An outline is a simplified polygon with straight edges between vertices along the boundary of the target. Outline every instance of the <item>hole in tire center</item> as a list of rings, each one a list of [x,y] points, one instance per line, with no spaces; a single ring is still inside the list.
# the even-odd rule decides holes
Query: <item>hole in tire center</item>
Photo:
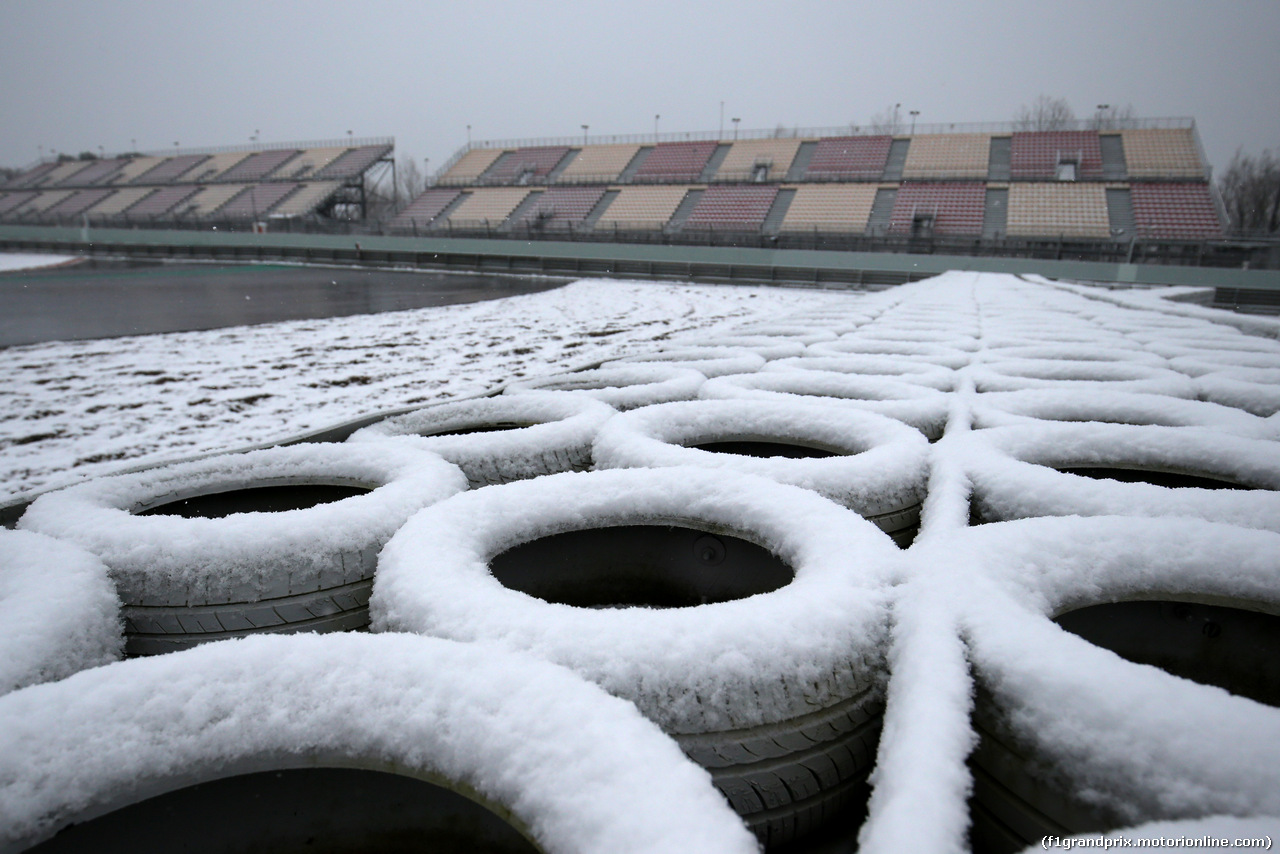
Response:
[[[221,518],[232,514],[254,512],[281,512],[311,507],[334,502],[370,492],[372,487],[359,486],[304,483],[230,490],[198,495],[149,508],[136,514],[142,516],[178,516],[186,518]]]
[[[1058,467],[1059,472],[1103,480],[1110,480],[1131,483],[1144,483],[1169,488],[1189,488],[1251,490],[1256,488],[1225,479],[1202,474],[1131,468],[1091,466]]]
[[[703,443],[687,446],[700,450],[716,453],[763,458],[783,457],[788,458],[823,458],[841,455],[834,451],[791,443],[759,440],[723,440]]]
[[[1054,619],[1063,628],[1130,661],[1156,666],[1170,673],[1205,684],[1212,685],[1271,706],[1280,706],[1280,616],[1226,606],[1154,600],[1096,604],[1063,613]]]
[[[491,422],[465,426],[459,428],[422,433],[419,435],[430,436],[468,435],[474,434],[505,431],[524,428],[534,425],[528,423],[506,422]]]
[[[337,768],[308,768],[253,773],[206,782],[169,792],[69,827],[29,851],[42,853],[90,851],[258,851],[276,854],[428,851],[455,854],[483,851],[498,854],[530,854],[539,850],[493,811],[449,789],[413,778],[372,770]]]
[[[588,529],[557,534],[524,543],[494,557],[490,562],[491,574],[506,587],[552,603],[591,608],[643,607],[662,608],[688,607],[740,599],[782,588],[794,578],[794,571],[766,549],[741,538],[676,526],[631,525]]]

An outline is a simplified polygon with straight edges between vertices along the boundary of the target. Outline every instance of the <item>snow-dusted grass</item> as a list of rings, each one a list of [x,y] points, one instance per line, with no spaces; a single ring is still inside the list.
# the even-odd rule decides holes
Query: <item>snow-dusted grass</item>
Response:
[[[823,573],[852,554],[799,488],[703,466],[566,474],[464,492],[415,516],[393,539],[377,625],[504,642],[593,673],[617,695],[650,698],[654,660],[680,657],[698,631],[728,638],[707,662],[694,657],[670,672],[716,673],[694,696],[771,696],[760,674],[792,675],[764,628],[718,620],[739,611],[752,618],[795,591],[682,612],[571,609],[501,588],[486,571],[487,558],[516,542],[642,511],[682,518],[701,512],[728,529],[752,529],[760,494],[804,495],[770,512],[767,545],[795,561],[806,606],[784,616],[797,627],[787,653],[797,663],[841,634],[814,626],[851,626],[868,602],[891,601],[894,612],[882,653],[888,669],[885,721],[859,850],[871,854],[949,854],[967,849],[975,672],[1006,719],[1039,737],[1041,755],[1086,800],[1112,794],[1131,824],[1150,829],[1278,828],[1258,814],[1280,812],[1280,709],[1123,659],[1057,627],[1050,618],[1073,608],[1128,599],[1204,600],[1280,614],[1276,461],[1280,458],[1280,418],[1273,407],[1280,323],[1164,301],[1151,293],[1119,292],[995,274],[950,273],[928,281],[870,294],[584,281],[552,292],[472,305],[209,332],[15,348],[0,353],[3,462],[9,495],[103,472],[112,466],[244,446],[383,409],[436,402],[609,359],[620,377],[640,363],[750,372],[707,381],[688,396],[756,398],[831,408],[831,420],[850,407],[892,415],[889,404],[928,407],[897,416],[932,434],[921,533],[905,552],[880,539],[867,549],[870,595],[859,605]],[[1222,492],[1079,480],[1050,467],[1101,464],[1204,470],[1259,489]],[[172,665],[134,662],[60,682],[120,695]],[[347,660],[364,641],[280,640],[241,649]],[[989,498],[1002,483],[1017,520],[970,525],[975,487]],[[0,705],[25,713],[58,685],[17,690]],[[232,644],[171,661],[238,665]],[[33,778],[14,766],[0,785],[29,785]],[[1247,823],[1207,818],[1224,812],[1252,818]],[[497,665],[475,678],[502,678]],[[749,704],[725,714],[758,713]]]
[[[500,384],[539,376],[629,353],[652,352],[670,336],[688,333],[717,334],[738,323],[758,320],[806,306],[849,303],[849,295],[739,286],[702,287],[586,280],[552,291],[494,301],[324,320],[305,320],[217,330],[20,346],[0,350],[0,499],[69,483],[125,467],[250,446],[377,412],[476,394]]]

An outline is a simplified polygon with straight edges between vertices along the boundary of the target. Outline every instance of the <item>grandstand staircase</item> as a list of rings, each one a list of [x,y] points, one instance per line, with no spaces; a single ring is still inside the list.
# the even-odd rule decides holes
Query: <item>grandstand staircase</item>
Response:
[[[690,189],[669,220],[664,230],[668,233],[675,233],[680,231],[705,191],[698,189]]]
[[[801,143],[784,179],[789,182],[802,181],[809,164],[818,145],[817,141],[807,141]]]
[[[508,162],[520,156],[520,152],[516,151],[506,151],[494,160],[489,166],[477,179],[477,183],[483,183],[495,174],[500,174],[503,169],[505,169]]]
[[[446,205],[428,224],[429,227],[437,227],[443,225],[457,208],[459,208],[467,199],[471,194],[467,192],[460,192],[457,196]]]
[[[763,234],[773,236],[779,233],[788,210],[796,194],[796,189],[780,189],[775,197],[760,229]]]
[[[711,182],[732,147],[732,144],[726,143],[719,144],[705,164],[698,178],[698,183],[707,183]]]
[[[1004,234],[1007,230],[1008,212],[1008,198],[1009,192],[1007,188],[988,188],[985,194],[983,223],[982,228],[982,237],[986,239],[994,239]]]
[[[618,177],[618,183],[630,183],[634,176],[654,149],[654,146],[646,146],[639,149]]]
[[[546,184],[554,184],[562,173],[581,152],[581,148],[575,148],[568,151],[546,176]]]
[[[867,233],[875,235],[881,235],[887,233],[890,224],[897,195],[897,189],[882,188],[877,191],[867,225]]]
[[[882,180],[896,182],[901,181],[911,139],[894,139],[891,144],[885,167],[882,176]]]
[[[993,137],[990,142],[988,172],[987,181],[1007,181],[1011,179],[1012,137]]]
[[[593,229],[596,223],[607,209],[620,194],[620,190],[609,190],[604,193],[596,204],[583,220],[580,226],[581,230],[589,230]]]
[[[1118,134],[1104,134],[1099,137],[1100,148],[1102,160],[1102,176],[1104,180],[1124,180],[1127,176],[1127,166],[1125,157],[1122,137]]]
[[[1120,239],[1129,239],[1136,236],[1136,230],[1131,193],[1128,188],[1107,188],[1106,193],[1106,201],[1110,228],[1113,237]]]
[[[515,208],[508,216],[503,224],[499,226],[499,231],[509,231],[517,225],[523,223],[525,218],[538,206],[544,191],[536,190],[529,193]]]

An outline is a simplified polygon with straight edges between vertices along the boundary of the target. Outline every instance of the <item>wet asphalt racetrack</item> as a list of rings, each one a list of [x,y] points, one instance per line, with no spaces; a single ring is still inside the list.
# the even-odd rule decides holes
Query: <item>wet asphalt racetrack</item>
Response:
[[[290,320],[338,317],[480,301],[553,289],[569,280],[555,278],[249,264],[216,264],[107,261],[95,259],[67,266],[0,273],[0,346],[218,328]]]

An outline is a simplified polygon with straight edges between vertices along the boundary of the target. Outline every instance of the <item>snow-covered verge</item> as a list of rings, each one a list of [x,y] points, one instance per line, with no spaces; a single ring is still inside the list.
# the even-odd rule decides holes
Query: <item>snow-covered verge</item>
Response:
[[[0,272],[42,268],[70,263],[76,261],[76,257],[47,254],[19,253],[0,252]]]
[[[613,358],[626,346],[630,352],[652,351],[669,337],[689,333],[716,335],[734,324],[766,318],[804,306],[847,303],[847,295],[760,287],[697,287],[596,280],[580,282],[556,290],[486,302],[322,320],[306,320],[206,331],[30,345],[0,349],[0,500],[129,467],[252,446],[378,412],[479,394],[495,386]]]
[[[893,607],[879,657],[887,671],[887,702],[859,851],[875,854],[964,852],[991,820],[977,802],[991,791],[975,768],[989,735],[981,721],[995,718],[1017,735],[1027,768],[1048,768],[1065,801],[1112,810],[1111,828],[1151,831],[1280,829],[1280,753],[1280,708],[1125,658],[1066,629],[1054,619],[1083,608],[1126,601],[1172,601],[1280,616],[1280,510],[1276,504],[1280,419],[1266,392],[1280,347],[1269,324],[1150,297],[992,274],[954,273],[872,295],[581,282],[560,291],[473,306],[407,312],[383,379],[342,393],[351,408],[367,391],[389,407],[413,402],[392,393],[438,382],[450,396],[512,378],[555,374],[576,363],[628,358],[588,377],[583,389],[599,390],[601,378],[651,385],[657,364],[673,370],[746,371],[688,385],[686,397],[783,400],[826,411],[809,426],[842,423],[851,409],[893,416],[937,440],[926,447],[928,476],[920,535],[905,551],[869,528],[853,537],[806,492],[774,483],[771,463],[750,476],[702,464],[680,442],[699,440],[675,419],[659,424],[681,466],[555,475],[466,491],[413,516],[386,551],[388,574],[374,585],[378,628],[399,628],[515,647],[589,674],[670,727],[687,720],[689,697],[742,704],[724,712],[729,723],[771,723],[798,710],[785,704],[787,674],[804,680],[840,625],[882,632],[869,613],[888,601]],[[666,610],[572,608],[503,587],[485,568],[492,557],[531,538],[638,518],[701,520],[715,529],[748,532],[796,569],[796,583],[745,599]],[[246,377],[268,369],[238,367],[246,352],[297,369],[282,336],[302,335],[323,371],[373,371],[374,348],[358,368],[321,362],[320,346],[396,319],[384,315],[186,336],[154,336],[155,342],[198,341],[208,348],[207,372]],[[1053,467],[1126,469],[1140,476],[1193,472],[1230,482],[1221,490],[1084,478]],[[292,429],[328,421],[319,395],[280,387],[273,407]],[[156,455],[239,445],[210,426],[199,443],[163,444],[153,434],[136,437],[138,452]],[[143,662],[125,662],[60,682],[88,686],[93,673],[120,674],[125,686],[101,675],[93,691],[123,691]],[[460,364],[456,341],[484,336],[511,352]],[[602,432],[689,407],[666,403],[605,419]],[[51,382],[27,389],[33,416],[62,392]],[[304,661],[319,639],[275,640],[285,650]],[[1204,378],[1228,372],[1242,393],[1230,396]],[[841,568],[849,556],[865,560],[860,589]],[[177,374],[149,392],[194,393]],[[101,357],[107,362],[152,339],[134,339]],[[433,344],[417,336],[427,327],[453,338]],[[696,674],[696,686],[672,685],[676,672]],[[711,634],[706,661],[689,651]],[[569,328],[583,344],[564,355]],[[108,373],[95,388],[113,400]],[[684,305],[689,319],[660,318]],[[1280,639],[1263,636],[1264,647],[1280,651]],[[282,424],[254,414],[250,425]],[[62,476],[50,463],[41,482]]]
[[[219,643],[180,653],[124,662],[0,697],[0,851],[22,851],[71,821],[88,819],[147,796],[214,779],[262,771],[309,767],[353,767],[387,771],[451,787],[506,813],[547,852],[754,852],[755,841],[711,787],[707,774],[685,760],[678,748],[629,704],[608,695],[558,666],[483,645],[391,634],[377,636],[336,634],[254,638]]]

